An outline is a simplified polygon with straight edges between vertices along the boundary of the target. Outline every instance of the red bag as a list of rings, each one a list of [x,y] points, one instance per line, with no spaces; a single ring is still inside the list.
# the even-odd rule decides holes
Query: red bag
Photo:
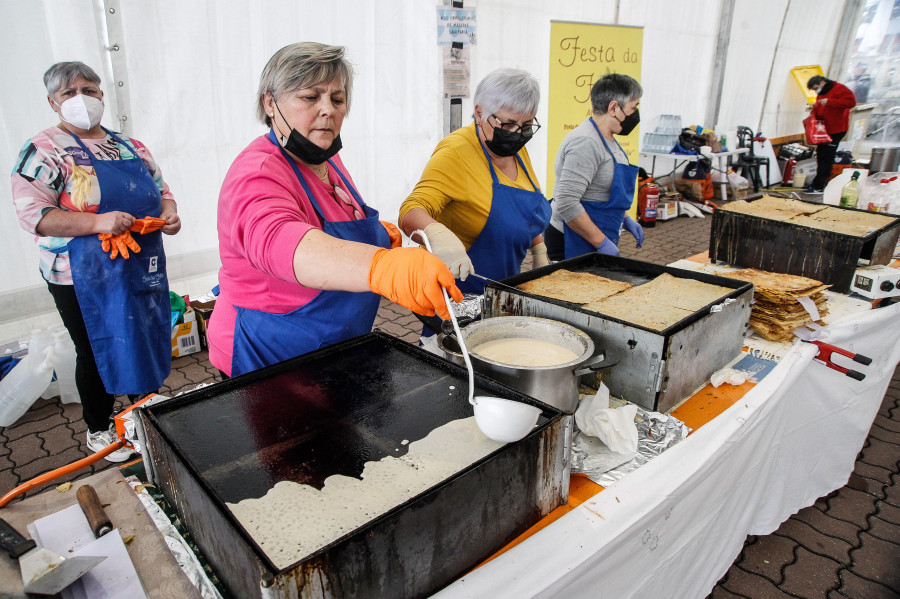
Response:
[[[827,132],[824,121],[816,119],[810,116],[803,120],[807,144],[817,144],[828,143],[832,141],[831,137]]]

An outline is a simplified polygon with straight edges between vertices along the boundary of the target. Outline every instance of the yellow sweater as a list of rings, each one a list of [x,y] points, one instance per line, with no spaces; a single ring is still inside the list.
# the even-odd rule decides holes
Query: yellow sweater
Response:
[[[418,207],[427,211],[430,216],[450,229],[460,239],[467,249],[472,245],[486,224],[492,204],[492,179],[487,160],[483,152],[473,123],[450,134],[439,143],[427,164],[419,182],[400,208],[400,220],[411,209]],[[527,177],[518,164],[517,180],[512,181],[495,166],[499,183],[531,191],[535,189],[528,180],[529,175],[536,186],[540,185],[530,161],[527,151],[524,147],[518,154],[528,171]]]

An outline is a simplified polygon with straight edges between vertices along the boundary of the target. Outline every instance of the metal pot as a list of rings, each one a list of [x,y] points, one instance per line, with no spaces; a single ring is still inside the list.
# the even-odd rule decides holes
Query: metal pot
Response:
[[[603,363],[604,354],[594,355],[594,343],[586,333],[567,324],[543,318],[519,316],[505,316],[476,321],[461,330],[475,371],[570,414],[577,408],[579,395],[578,378],[583,375],[612,365]],[[518,337],[532,338],[557,344],[574,352],[578,357],[572,361],[557,365],[537,367],[516,367],[496,362],[472,353],[471,349],[488,341]],[[439,345],[447,358],[462,365],[463,360],[453,337],[441,335],[438,340]]]
[[[894,172],[898,171],[898,165],[900,165],[900,147],[878,147],[872,148],[869,169],[870,173],[883,172]]]

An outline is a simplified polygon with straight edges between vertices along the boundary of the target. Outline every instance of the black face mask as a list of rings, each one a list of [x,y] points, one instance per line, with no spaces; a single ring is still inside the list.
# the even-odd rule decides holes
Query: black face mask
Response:
[[[640,121],[639,110],[636,109],[632,114],[626,115],[623,120],[619,121],[622,126],[622,130],[616,135],[628,136],[636,127]]]
[[[336,154],[342,147],[340,135],[336,136],[329,148],[323,149],[292,128],[287,140],[283,147],[287,151],[301,159],[303,162],[314,165],[321,164]],[[276,103],[275,105],[283,119],[287,122]],[[284,137],[282,134],[282,141]]]
[[[489,140],[485,139],[485,144],[492,153],[500,157],[505,157],[512,156],[518,153],[531,138],[533,136],[526,136],[519,132],[510,132],[496,126],[493,131],[493,139]]]

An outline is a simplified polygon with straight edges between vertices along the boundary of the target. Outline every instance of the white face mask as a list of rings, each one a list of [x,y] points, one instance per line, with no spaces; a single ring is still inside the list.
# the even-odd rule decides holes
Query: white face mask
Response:
[[[66,100],[61,104],[56,103],[60,108],[60,116],[66,122],[80,129],[87,130],[92,128],[99,124],[103,115],[105,107],[100,99],[90,96],[80,94]]]

